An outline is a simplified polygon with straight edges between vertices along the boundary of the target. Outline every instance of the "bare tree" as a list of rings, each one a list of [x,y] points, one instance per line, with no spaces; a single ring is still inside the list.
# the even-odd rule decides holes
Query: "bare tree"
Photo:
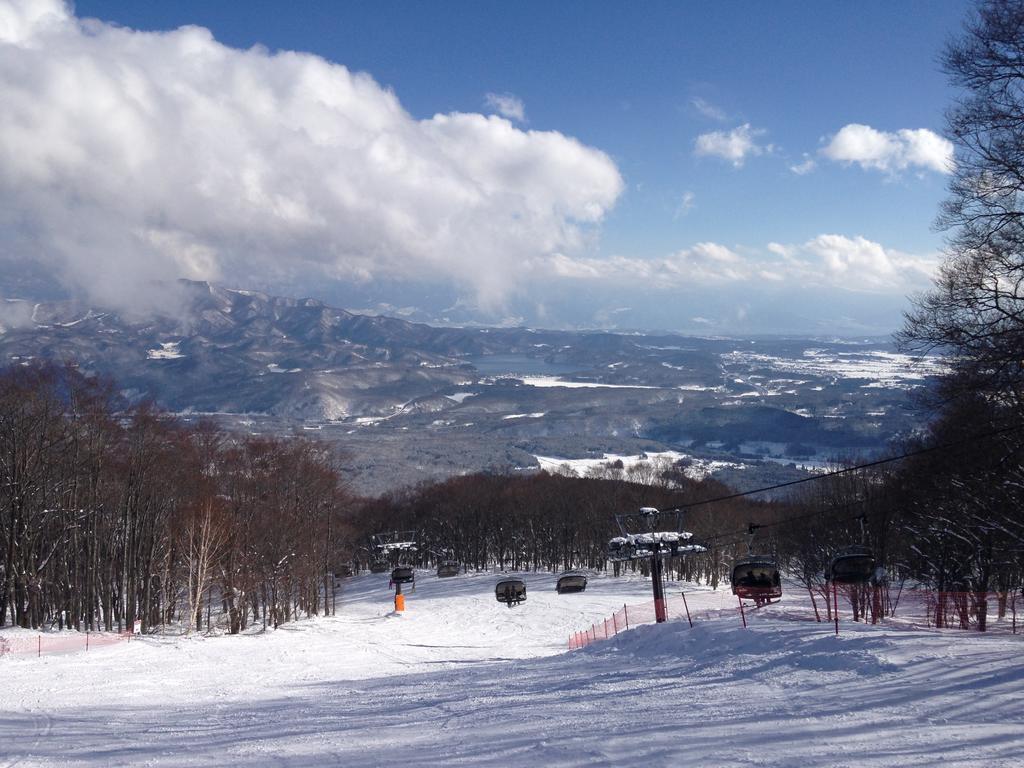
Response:
[[[948,46],[942,62],[953,84],[961,88],[962,98],[947,112],[947,134],[955,144],[955,167],[939,224],[950,233],[947,257],[935,280],[935,287],[917,298],[897,339],[906,350],[944,350],[955,368],[961,392],[974,392],[980,387],[1021,410],[1024,399],[1024,171],[1024,0],[983,0],[961,38]]]

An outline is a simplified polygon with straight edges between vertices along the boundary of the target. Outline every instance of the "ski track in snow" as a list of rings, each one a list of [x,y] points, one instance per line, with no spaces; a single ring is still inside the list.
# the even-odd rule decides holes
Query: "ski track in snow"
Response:
[[[874,627],[845,622],[837,639],[830,625],[806,621],[805,597],[790,590],[781,604],[749,613],[750,629],[742,629],[729,592],[687,587],[691,610],[718,612],[718,619],[641,626],[577,652],[565,653],[567,636],[623,606],[650,599],[645,579],[593,576],[585,593],[557,596],[551,574],[526,574],[528,600],[512,610],[496,602],[492,589],[500,573],[472,574],[442,580],[421,571],[416,591],[408,594],[406,615],[393,615],[386,574],[349,578],[335,617],[298,622],[267,633],[234,637],[152,637],[84,652],[0,658],[0,766],[158,765],[407,766],[813,766],[1018,766],[1024,754],[1024,636]]]

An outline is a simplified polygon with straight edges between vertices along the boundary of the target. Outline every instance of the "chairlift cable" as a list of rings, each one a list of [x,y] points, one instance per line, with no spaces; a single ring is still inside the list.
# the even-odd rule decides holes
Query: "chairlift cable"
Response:
[[[756,489],[749,490],[675,506],[663,508],[661,512],[683,512],[697,507],[776,490],[826,478],[834,477],[895,462],[904,459],[962,446],[1004,434],[1024,429],[1024,423],[972,436],[963,440],[947,443],[907,452],[898,455],[799,479],[776,484]]]
[[[781,519],[774,522],[758,524],[758,528],[765,528],[776,527],[788,523],[818,517],[830,512],[834,512],[848,509],[857,505],[865,504],[868,499],[857,499],[857,500],[840,505],[814,511]],[[740,536],[746,534],[745,528],[702,537],[702,541],[708,541],[726,537]],[[853,516],[841,518],[835,522],[844,522],[857,519],[867,513],[861,512]]]

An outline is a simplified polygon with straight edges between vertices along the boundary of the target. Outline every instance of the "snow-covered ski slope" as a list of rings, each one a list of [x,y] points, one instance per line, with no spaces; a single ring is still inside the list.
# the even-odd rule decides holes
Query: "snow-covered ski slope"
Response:
[[[649,599],[649,583],[639,578],[592,577],[586,593],[557,596],[552,575],[526,574],[528,601],[512,610],[496,602],[492,591],[499,574],[475,574],[441,580],[423,572],[402,616],[392,615],[386,574],[350,579],[336,617],[299,622],[264,634],[236,637],[150,638],[89,651],[36,657],[13,655],[0,659],[0,765],[39,765],[529,766],[1024,766],[1024,636],[889,628],[844,624],[838,639],[829,625],[794,619],[803,600],[791,591],[780,605],[754,612],[745,631],[733,612],[689,628],[685,621],[643,626],[571,654],[564,649],[568,635],[623,606]],[[726,593],[687,594],[695,611],[732,604]]]

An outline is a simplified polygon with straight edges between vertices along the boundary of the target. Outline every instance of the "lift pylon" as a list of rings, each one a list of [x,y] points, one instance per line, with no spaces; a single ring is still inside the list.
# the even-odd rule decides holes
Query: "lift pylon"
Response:
[[[650,558],[650,562],[656,621],[660,624],[668,619],[664,592],[664,558],[705,551],[704,546],[688,543],[693,534],[682,530],[682,511],[662,512],[653,507],[641,507],[638,512],[616,515],[615,519],[620,531],[620,536],[613,538],[608,544],[608,558],[615,561],[630,561]]]

